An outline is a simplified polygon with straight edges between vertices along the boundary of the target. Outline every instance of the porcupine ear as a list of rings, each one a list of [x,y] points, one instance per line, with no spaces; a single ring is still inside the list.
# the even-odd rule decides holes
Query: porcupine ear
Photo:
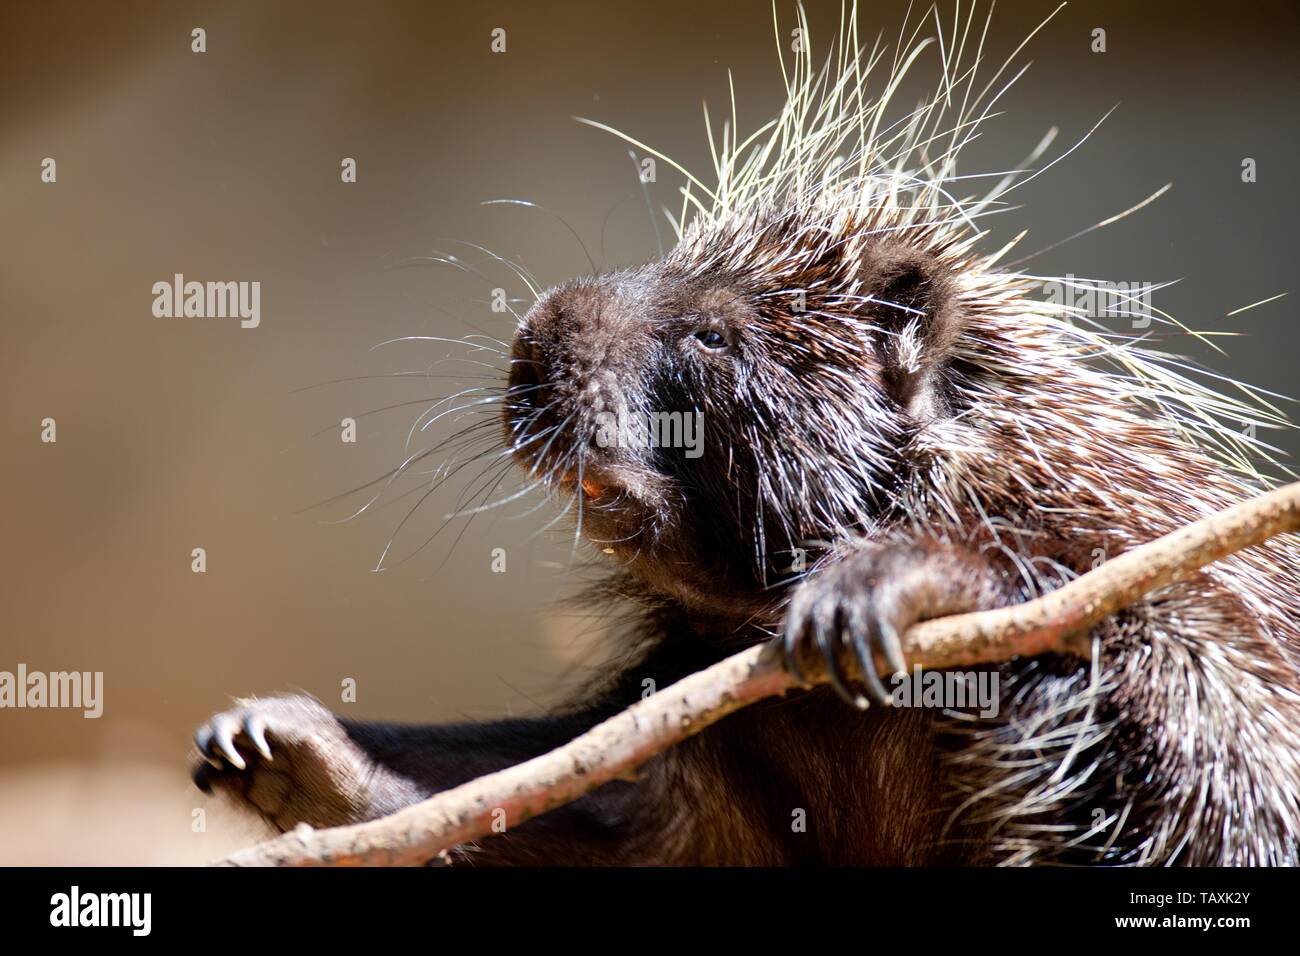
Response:
[[[900,243],[881,243],[864,263],[864,295],[869,297],[866,307],[877,330],[876,349],[884,391],[908,414],[921,422],[952,413],[947,380],[952,350],[961,332],[961,319],[949,277],[941,264],[931,256]]]

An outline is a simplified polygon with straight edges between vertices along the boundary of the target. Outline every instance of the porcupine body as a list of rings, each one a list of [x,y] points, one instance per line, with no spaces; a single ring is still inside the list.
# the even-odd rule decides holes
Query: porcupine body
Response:
[[[270,701],[221,716],[200,733],[200,748],[269,737],[292,751],[303,736],[336,737],[335,760],[315,755],[309,763],[353,768],[298,775],[299,799],[258,782],[259,756],[243,748],[248,768],[201,771],[202,783],[226,785],[279,826],[363,819],[555,745],[641,696],[756,640],[782,639],[791,653],[857,654],[867,677],[739,712],[651,762],[636,783],[624,781],[457,855],[466,862],[1294,864],[1300,849],[1300,553],[1290,537],[1237,555],[1150,596],[1095,628],[1092,663],[1050,656],[999,666],[1001,701],[995,718],[887,706],[888,687],[871,662],[876,651],[901,668],[897,635],[918,619],[1024,601],[1122,552],[1263,489],[1239,422],[1273,423],[1268,409],[1215,392],[1171,362],[1037,294],[1042,281],[999,265],[1009,246],[989,253],[979,222],[1021,178],[1009,176],[980,198],[960,198],[955,160],[991,103],[962,54],[984,38],[959,16],[947,40],[941,89],[915,112],[888,113],[893,92],[926,43],[900,36],[895,53],[858,47],[854,14],[826,71],[801,54],[786,75],[790,98],[779,119],[744,142],[724,132],[713,185],[691,177],[677,247],[647,266],[568,282],[540,296],[517,331],[502,411],[508,445],[529,476],[569,503],[585,536],[611,555],[617,570],[602,591],[643,608],[633,653],[587,697],[553,717],[456,727],[408,728],[338,721],[308,701]],[[596,440],[612,410],[635,416],[698,413],[705,429],[699,453]],[[329,783],[365,768],[364,788]],[[888,67],[882,92],[869,99],[870,78]],[[862,712],[839,697],[874,702]],[[806,554],[811,572],[791,569]]]

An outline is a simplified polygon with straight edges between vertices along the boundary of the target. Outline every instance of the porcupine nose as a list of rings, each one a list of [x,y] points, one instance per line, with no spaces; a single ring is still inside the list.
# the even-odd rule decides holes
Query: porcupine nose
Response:
[[[517,331],[512,345],[506,395],[502,405],[503,424],[507,442],[513,448],[518,448],[527,438],[528,434],[537,432],[542,425],[539,420],[542,412],[549,406],[549,399],[541,393],[547,390],[549,377],[542,352],[525,320]]]
[[[598,412],[618,409],[624,400],[624,384],[634,379],[627,338],[631,331],[614,306],[617,290],[595,279],[559,287],[543,296],[529,311],[520,324],[513,342],[507,396],[502,409],[507,439],[516,450],[527,446],[529,454],[519,456],[530,461],[540,442],[549,443],[553,454],[577,441],[590,441]]]

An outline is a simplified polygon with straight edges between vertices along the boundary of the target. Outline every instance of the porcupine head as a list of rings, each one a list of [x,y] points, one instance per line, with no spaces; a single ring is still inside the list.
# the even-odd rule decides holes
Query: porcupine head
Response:
[[[900,498],[936,465],[938,449],[984,441],[976,432],[961,436],[960,418],[974,400],[975,347],[962,339],[977,322],[1022,323],[1042,306],[1028,298],[1033,282],[993,270],[1000,255],[978,253],[980,215],[997,205],[997,191],[978,199],[957,199],[950,185],[958,155],[988,104],[977,88],[962,99],[944,90],[918,110],[891,115],[890,96],[924,42],[904,57],[857,56],[839,75],[814,74],[809,55],[798,56],[786,74],[788,100],[778,120],[741,142],[726,123],[710,184],[688,174],[677,245],[648,265],[568,281],[543,294],[520,322],[513,347],[505,413],[506,439],[532,479],[568,494],[580,531],[642,584],[702,613],[741,617],[773,610],[786,583],[811,566],[831,541],[866,534],[900,514]],[[856,49],[856,14],[840,46]],[[871,98],[873,78],[886,90]]]

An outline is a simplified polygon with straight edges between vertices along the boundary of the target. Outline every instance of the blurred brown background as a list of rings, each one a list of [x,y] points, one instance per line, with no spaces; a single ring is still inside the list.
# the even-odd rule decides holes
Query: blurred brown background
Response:
[[[395,467],[421,403],[361,417],[356,445],[339,442],[338,420],[483,384],[480,365],[437,365],[434,378],[336,380],[422,370],[463,349],[429,342],[370,348],[394,336],[488,334],[507,340],[513,323],[488,309],[488,285],[445,267],[392,268],[412,258],[453,251],[518,298],[527,290],[501,266],[449,240],[469,240],[520,260],[547,285],[589,268],[583,250],[556,217],[481,201],[519,197],[552,209],[580,235],[600,265],[623,265],[654,254],[654,236],[625,145],[570,118],[609,121],[699,170],[708,167],[700,100],[723,112],[730,66],[746,130],[775,113],[781,94],[767,2],[615,4],[249,3],[7,3],[0,15],[0,435],[4,449],[0,669],[104,671],[106,712],[98,721],[67,711],[0,711],[0,863],[200,862],[253,837],[255,828],[213,809],[205,833],[191,833],[191,811],[209,805],[187,784],[187,746],[194,725],[234,695],[303,688],[356,715],[425,720],[496,716],[544,707],[581,668],[601,623],[546,612],[567,587],[568,528],[535,535],[552,515],[522,502],[448,529],[408,560],[371,573],[390,536],[398,559],[422,545],[468,486],[453,479],[393,535],[414,496],[340,524],[347,506],[302,509]],[[1225,321],[1224,314],[1293,286],[1298,22],[1292,4],[1080,3],[1069,5],[1027,49],[1034,64],[969,155],[965,171],[1013,168],[1052,124],[1062,127],[1055,153],[1071,145],[1117,101],[1121,108],[1075,154],[1017,194],[1027,208],[991,220],[999,243],[1028,225],[1030,252],[1125,209],[1172,179],[1174,191],[1140,213],[1034,260],[1035,272],[1178,283],[1154,302],[1196,328],[1240,330],[1214,368],[1282,393],[1295,393],[1295,303],[1290,298]],[[151,286],[180,272],[190,279],[261,281],[261,327],[245,331],[232,319],[154,318]],[[997,63],[1054,5],[999,3],[990,36]],[[896,34],[906,3],[864,3],[865,32]],[[839,5],[810,3],[814,49],[824,51]],[[661,163],[654,201],[675,206],[677,181]],[[357,679],[358,703],[338,704],[340,680]],[[508,573],[489,573],[491,548],[507,548]],[[39,442],[42,418],[57,419],[58,444]],[[342,158],[357,158],[358,183],[340,183]],[[1107,29],[1108,53],[1090,53],[1091,29]],[[190,53],[192,27],[206,28],[208,53]],[[507,53],[488,51],[493,27],[507,29]],[[57,159],[57,184],[40,182],[42,158]],[[1239,181],[1245,156],[1258,160],[1258,183]],[[207,549],[207,573],[190,572],[192,548]],[[794,7],[778,2],[787,41]],[[1266,437],[1294,452],[1290,434]],[[423,437],[450,436],[447,420]],[[932,55],[917,74],[936,77]]]

